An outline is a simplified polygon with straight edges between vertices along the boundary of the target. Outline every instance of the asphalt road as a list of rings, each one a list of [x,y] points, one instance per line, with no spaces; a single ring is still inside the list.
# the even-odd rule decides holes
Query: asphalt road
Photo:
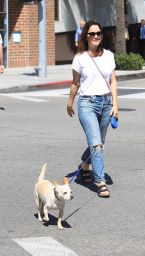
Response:
[[[145,180],[145,117],[144,113],[145,105],[145,97],[135,97],[138,93],[144,95],[145,90],[125,89],[120,89],[119,107],[120,111],[119,118],[119,129],[113,130],[110,126],[108,131],[105,148],[105,159],[106,173],[108,180],[108,186],[111,192],[111,196],[108,200],[99,198],[93,185],[86,187],[74,181],[71,186],[75,198],[71,201],[66,203],[64,221],[63,223],[65,227],[63,231],[58,230],[56,226],[57,211],[50,211],[50,225],[48,226],[38,221],[36,215],[36,208],[33,194],[34,186],[40,171],[41,166],[44,162],[48,162],[46,177],[51,180],[56,180],[61,183],[64,175],[71,176],[76,169],[80,161],[81,154],[86,145],[85,137],[77,118],[77,113],[74,118],[69,118],[66,113],[67,96],[63,97],[48,96],[45,91],[45,96],[39,96],[39,92],[35,95],[20,97],[18,95],[0,95],[0,161],[1,163],[0,174],[0,256],[41,256],[75,255],[84,256],[145,256],[145,206],[144,202]],[[143,87],[139,80],[136,86]],[[135,84],[133,82],[128,85],[135,88]],[[124,83],[119,85],[124,87]]]

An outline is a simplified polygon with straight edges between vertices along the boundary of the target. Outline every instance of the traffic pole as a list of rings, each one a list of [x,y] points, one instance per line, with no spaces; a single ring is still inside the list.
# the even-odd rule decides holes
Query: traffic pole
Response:
[[[42,78],[46,78],[47,76],[47,54],[46,37],[46,0],[38,0],[38,77]]]

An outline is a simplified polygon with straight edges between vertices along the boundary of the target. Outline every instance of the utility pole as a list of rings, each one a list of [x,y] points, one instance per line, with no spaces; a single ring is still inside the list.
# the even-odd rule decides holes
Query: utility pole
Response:
[[[46,38],[46,0],[38,0],[38,76],[41,78],[46,78],[47,76],[47,55]]]

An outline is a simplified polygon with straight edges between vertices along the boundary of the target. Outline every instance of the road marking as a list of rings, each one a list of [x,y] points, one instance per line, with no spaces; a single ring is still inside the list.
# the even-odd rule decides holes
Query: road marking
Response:
[[[65,89],[46,90],[34,91],[28,92],[30,91],[25,92],[13,93],[4,93],[0,94],[2,96],[13,98],[15,99],[28,101],[35,102],[47,102],[50,100],[42,99],[37,99],[37,97],[68,97],[69,92],[69,88],[65,88]],[[36,97],[34,98],[31,97]]]
[[[2,96],[13,98],[15,99],[28,101],[35,102],[49,102],[49,100],[48,99],[44,99],[46,97],[68,97],[70,89],[69,88],[65,88],[63,89],[45,90],[36,91],[32,91],[13,93],[4,93],[0,94]],[[139,93],[137,93],[118,96],[118,98],[125,99],[145,99],[145,93],[143,92]],[[129,89],[134,90],[138,89],[139,90],[145,90],[145,88],[137,87],[118,87],[118,89],[122,89],[127,90]],[[40,98],[39,100],[38,97],[43,97],[43,99]]]
[[[48,102],[48,100],[41,99],[37,99],[29,97],[22,96],[16,93],[15,94],[11,93],[7,94],[0,94],[1,95],[5,97],[9,97],[15,99],[28,101],[35,102]]]
[[[128,87],[130,86],[126,87],[128,86],[122,87],[124,86],[118,86],[118,89],[129,90],[127,89],[136,90],[145,90],[145,87]]]
[[[71,250],[63,246],[62,244],[50,237],[32,237],[30,238],[25,238],[17,239],[13,239],[13,241],[20,245],[22,248],[33,256],[66,256],[64,255],[71,256],[79,256]]]
[[[69,88],[65,88],[63,89],[45,90],[35,91],[31,91],[15,93],[16,94],[28,97],[28,96],[33,97],[44,97],[53,96],[51,97],[56,96],[64,96],[69,94],[70,89]]]
[[[142,92],[142,93],[129,94],[127,95],[118,96],[118,98],[125,99],[145,99],[145,93]]]

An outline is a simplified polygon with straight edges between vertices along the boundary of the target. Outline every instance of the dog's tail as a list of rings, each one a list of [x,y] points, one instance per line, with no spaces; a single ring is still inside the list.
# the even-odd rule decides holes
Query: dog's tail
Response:
[[[45,172],[47,165],[47,163],[44,163],[46,164],[42,164],[44,165],[42,166],[40,174],[38,178],[38,182],[39,182],[44,179]]]

